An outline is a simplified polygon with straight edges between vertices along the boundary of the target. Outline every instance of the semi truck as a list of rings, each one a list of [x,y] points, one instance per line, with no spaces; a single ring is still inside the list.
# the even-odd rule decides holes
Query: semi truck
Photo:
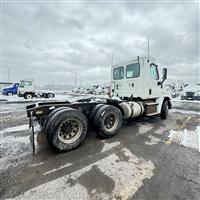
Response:
[[[31,80],[21,80],[19,85],[18,92],[18,96],[20,97],[24,97],[26,99],[32,99],[33,97],[42,98],[54,98],[55,96],[55,94],[53,92],[49,91],[41,91],[37,89],[35,82],[33,79],[29,79]]]
[[[12,96],[15,94],[17,94],[19,85],[19,83],[13,83],[10,87],[6,87],[2,89],[2,93],[3,95]]]
[[[74,149],[81,145],[86,138],[89,127],[92,127],[101,138],[109,138],[115,136],[119,131],[122,125],[123,120],[133,119],[137,117],[147,117],[154,116],[159,117],[164,120],[168,115],[168,111],[171,107],[170,95],[165,88],[163,83],[167,78],[167,69],[163,68],[161,78],[160,75],[157,62],[154,58],[147,56],[136,57],[137,58],[121,63],[116,64],[111,67],[111,89],[109,98],[86,98],[71,102],[67,101],[57,102],[43,102],[30,105],[26,107],[27,115],[29,118],[29,125],[32,130],[32,138],[31,142],[33,147],[33,153],[35,152],[34,129],[34,121],[36,121],[40,124],[41,130],[46,134],[47,140],[51,147],[58,152],[69,151]]]

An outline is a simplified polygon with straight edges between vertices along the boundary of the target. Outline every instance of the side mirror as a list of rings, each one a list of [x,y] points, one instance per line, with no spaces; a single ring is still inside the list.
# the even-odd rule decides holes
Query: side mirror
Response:
[[[163,68],[162,77],[162,84],[167,78],[167,68]]]

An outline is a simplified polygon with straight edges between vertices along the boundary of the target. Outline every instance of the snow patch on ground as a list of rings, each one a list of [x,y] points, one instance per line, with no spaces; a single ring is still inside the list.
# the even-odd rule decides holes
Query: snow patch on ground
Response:
[[[164,131],[166,131],[166,127],[162,127],[162,126],[158,128],[155,132],[156,134],[163,135]]]
[[[1,138],[0,145],[0,149],[6,149],[5,152],[5,154],[1,155],[0,161],[1,165],[0,166],[0,170],[6,169],[8,167],[13,163],[17,164],[16,162],[12,162],[16,160],[16,159],[20,160],[24,157],[30,153],[25,149],[30,146],[30,143],[29,136],[18,137],[12,136],[8,136],[2,139]]]
[[[159,144],[157,143],[161,140],[160,139],[152,135],[150,135],[147,137],[151,140],[150,141],[146,141],[145,144],[150,145],[152,145]]]
[[[104,145],[101,151],[102,152],[104,152],[117,146],[120,145],[120,142],[119,142],[105,143],[105,140],[100,141],[105,144]]]
[[[168,136],[171,141],[177,143],[186,147],[194,149],[200,152],[200,126],[197,126],[195,130],[193,131],[185,129],[181,131],[170,130],[169,135],[170,136]]]
[[[0,150],[1,154],[0,161],[0,170],[4,170],[10,166],[12,165],[13,166],[17,165],[16,159],[17,160],[22,160],[27,157],[27,155],[31,154],[30,134],[28,134],[25,136],[15,136],[14,133],[19,132],[29,131],[29,127],[26,123],[26,125],[21,125],[4,129],[0,131],[0,139],[1,137],[0,144]],[[36,126],[35,128],[36,132],[39,128],[39,126]],[[13,133],[12,136],[10,133]],[[8,134],[9,133],[9,135],[5,135]]]
[[[129,199],[143,184],[143,180],[148,178],[149,180],[153,175],[153,171],[155,167],[153,163],[142,158],[139,158],[133,155],[128,149],[124,148],[118,152],[108,156],[96,162],[76,171],[54,180],[36,187],[15,198],[16,199],[80,199],[84,200],[91,199]],[[110,181],[112,187],[110,192],[106,192],[107,188],[103,189],[94,186],[94,189],[90,190],[83,184],[81,180],[85,179],[84,177],[93,179],[94,178],[106,178],[106,180]],[[125,160],[121,158],[121,156],[127,158]],[[91,174],[95,172],[95,176]]]
[[[1,130],[0,133],[1,134],[15,132],[24,131],[29,130],[29,125],[25,124],[26,125],[21,125],[13,127],[11,127]]]
[[[179,96],[178,98],[176,98],[172,99],[172,102],[175,103],[196,103],[200,104],[200,101],[194,100],[181,100]]]
[[[43,175],[46,175],[54,172],[61,169],[68,167],[72,165],[72,163],[68,163],[64,165],[63,165],[56,169],[53,169],[44,173]]]
[[[7,100],[5,101],[12,102],[16,102],[21,101],[19,102],[23,101],[21,102],[25,101],[25,102],[29,101],[27,102],[38,101],[49,101],[62,100],[66,100],[70,98],[71,96],[72,95],[59,94],[55,94],[55,97],[53,98],[35,98],[35,97],[32,99],[25,99],[22,97],[18,97],[17,95],[9,96],[0,95],[0,99]]]
[[[8,110],[2,111],[1,109],[1,114],[9,114],[14,112],[12,110]],[[15,108],[15,112],[20,112],[24,111],[24,109],[20,109],[16,110]]]
[[[143,134],[151,130],[153,127],[152,125],[147,124],[143,125],[145,124],[139,124],[139,135],[142,134]],[[138,133],[137,132],[137,134],[138,134]]]
[[[175,109],[171,109],[171,112],[175,113],[179,113],[188,115],[192,115],[192,114],[196,115],[200,115],[200,112],[198,111],[191,111],[187,110]]]
[[[39,166],[44,164],[44,162],[40,162],[40,163],[29,164],[28,166],[33,167]]]

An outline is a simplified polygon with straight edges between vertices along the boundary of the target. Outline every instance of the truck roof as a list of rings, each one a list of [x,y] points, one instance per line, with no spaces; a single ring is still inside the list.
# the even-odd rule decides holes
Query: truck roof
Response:
[[[22,79],[24,80],[19,80],[22,81],[34,81],[34,79]]]
[[[140,61],[141,59],[144,60],[148,60],[148,59],[152,62],[156,62],[156,59],[154,57],[150,56],[149,57],[144,55],[143,56],[139,56],[127,59],[114,64],[113,66],[112,64],[112,68],[114,68],[120,65],[126,65],[130,63],[138,62],[138,57]]]

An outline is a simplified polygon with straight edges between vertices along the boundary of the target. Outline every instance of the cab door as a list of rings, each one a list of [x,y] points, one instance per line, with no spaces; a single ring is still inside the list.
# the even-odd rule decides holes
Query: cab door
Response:
[[[135,62],[137,63],[130,63],[126,65],[126,96],[129,97],[141,97],[141,92],[143,92],[142,86],[143,84],[141,77],[141,67],[139,62]]]
[[[113,80],[111,84],[112,90],[112,94],[113,96],[117,96],[122,97],[124,92],[124,77],[125,71],[124,66],[121,66],[113,68],[112,73],[112,80]]]
[[[161,96],[162,88],[161,90],[161,85],[158,84],[159,80],[159,76],[158,67],[156,64],[152,63],[151,62],[149,69],[149,97],[152,98],[156,98]]]

